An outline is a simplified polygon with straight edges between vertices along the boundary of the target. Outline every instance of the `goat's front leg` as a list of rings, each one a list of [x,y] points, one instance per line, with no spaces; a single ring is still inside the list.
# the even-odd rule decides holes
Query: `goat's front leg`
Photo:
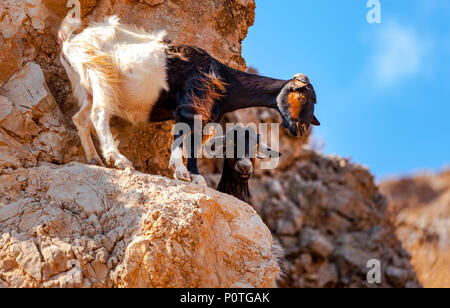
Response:
[[[193,155],[188,159],[187,168],[184,164],[183,159],[183,155],[182,144],[181,142],[181,146],[177,146],[177,142],[174,142],[174,146],[172,150],[170,161],[170,168],[175,168],[174,178],[178,180],[186,181],[191,182],[195,184],[208,186],[205,180],[200,174],[198,170],[197,164],[197,160]],[[182,136],[177,138],[183,138]]]
[[[96,150],[90,133],[90,129],[91,121],[90,117],[92,106],[92,98],[85,94],[82,106],[76,115],[72,118],[73,122],[77,128],[77,131],[84,150],[86,156],[87,162],[94,165],[103,166],[102,161]]]
[[[187,169],[188,169],[193,183],[200,185],[208,186],[203,176],[201,176],[198,170],[197,163],[197,158],[193,157],[192,158],[188,158]]]
[[[102,151],[104,156],[107,161],[114,161],[115,166],[120,169],[132,170],[134,169],[132,163],[125,157],[119,151],[112,135],[109,122],[110,118],[106,109],[105,95],[95,73],[91,73],[90,76],[93,92],[93,105],[91,113],[91,119],[100,141]]]
[[[190,134],[190,137],[194,137],[194,133],[200,133],[199,140],[202,140],[201,132],[194,132],[194,126],[195,112],[191,105],[187,104],[179,107],[177,111],[176,119],[176,123],[186,123],[190,128],[190,132],[182,132],[175,136],[175,140],[172,148],[172,152],[170,162],[170,166],[171,168],[175,167],[175,173],[174,177],[179,180],[192,182],[195,184],[206,185],[206,181],[204,179],[199,173],[197,166],[197,158],[196,154],[199,146],[195,144],[195,138],[188,138],[190,145],[190,151],[188,159],[187,168],[184,164],[183,159],[183,143],[184,137],[183,133]]]
[[[172,150],[170,158],[169,167],[171,168],[175,168],[174,178],[178,180],[190,182],[192,180],[189,174],[189,172],[183,161],[183,135],[175,135],[174,142],[172,146]]]
[[[197,153],[198,153],[200,149],[201,151],[202,143],[196,144],[195,141],[196,139],[201,141],[202,139],[202,132],[195,132],[195,131],[191,134],[190,143],[191,141],[190,148],[190,154],[188,158],[187,164],[187,168],[188,170],[193,183],[200,185],[204,185],[206,186],[207,184],[204,178],[200,174],[197,164]],[[195,134],[199,134],[196,137]]]

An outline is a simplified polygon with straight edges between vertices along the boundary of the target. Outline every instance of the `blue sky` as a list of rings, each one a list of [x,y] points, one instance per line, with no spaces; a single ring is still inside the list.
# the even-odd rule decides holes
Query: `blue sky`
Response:
[[[334,1],[328,0],[256,0],[256,21],[243,45],[243,55],[248,65],[257,68],[261,74],[276,78],[287,79],[300,72],[308,75],[314,84],[318,96],[317,115],[323,126],[314,130],[314,138],[325,143],[324,153],[352,157],[352,161],[368,166],[378,178],[426,170],[437,170],[450,164],[450,0],[380,0],[382,24],[368,24],[366,17],[370,9],[366,7],[367,0]]]

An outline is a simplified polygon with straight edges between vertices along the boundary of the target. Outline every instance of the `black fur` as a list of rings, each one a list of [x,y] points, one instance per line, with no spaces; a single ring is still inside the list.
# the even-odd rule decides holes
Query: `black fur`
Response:
[[[238,126],[228,133],[224,141],[224,161],[221,179],[217,188],[218,191],[231,195],[247,203],[251,204],[251,194],[249,188],[249,180],[253,173],[254,159],[251,159],[252,155],[256,154],[258,138],[255,131],[250,128],[244,129],[244,127]],[[226,145],[232,141],[233,141],[234,153],[233,157],[227,157]],[[237,150],[239,138],[242,138],[245,146],[245,151],[240,156]],[[240,162],[252,167],[244,171],[239,166]]]
[[[277,109],[282,117],[284,126],[289,129],[292,134],[298,135],[299,131],[296,127],[299,121],[310,121],[305,123],[308,127],[311,123],[310,115],[314,113],[315,93],[314,94],[314,102],[305,106],[304,119],[291,119],[284,102],[277,102],[277,98],[282,90],[288,93],[296,90],[293,86],[293,80],[279,80],[246,73],[232,68],[216,60],[202,49],[184,45],[169,44],[167,50],[167,63],[168,81],[170,90],[162,92],[158,101],[149,116],[151,122],[170,120],[174,119],[177,123],[182,122],[194,127],[194,115],[207,116],[204,123],[220,121],[224,114],[237,110],[253,107],[265,107]],[[196,158],[189,158],[188,163],[188,170],[193,174],[198,174]],[[192,146],[192,152],[196,151]]]
[[[231,195],[251,205],[251,192],[250,194],[248,179],[246,180],[239,179],[239,175],[234,168],[231,167],[226,158],[224,161],[221,179],[218,185],[217,190],[224,193]]]

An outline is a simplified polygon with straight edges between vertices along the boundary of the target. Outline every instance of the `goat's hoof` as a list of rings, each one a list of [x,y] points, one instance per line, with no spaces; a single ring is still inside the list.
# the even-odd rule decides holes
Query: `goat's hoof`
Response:
[[[174,178],[177,180],[189,182],[193,181],[192,180],[188,172],[179,171],[175,171]]]
[[[116,168],[120,169],[121,170],[126,170],[130,172],[134,170],[132,163],[127,160],[120,160],[115,163]]]
[[[104,167],[104,165],[100,158],[94,158],[90,160],[90,164],[92,165],[101,166],[99,167]]]
[[[203,176],[196,174],[191,174],[192,182],[194,184],[205,186],[207,186],[207,182],[205,180]]]

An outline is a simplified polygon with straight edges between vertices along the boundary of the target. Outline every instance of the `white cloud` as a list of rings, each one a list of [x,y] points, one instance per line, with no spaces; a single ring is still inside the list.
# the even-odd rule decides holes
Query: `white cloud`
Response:
[[[394,24],[382,25],[380,31],[375,38],[376,47],[373,57],[373,69],[377,82],[383,85],[392,85],[415,76],[421,72],[427,45],[413,29]]]

